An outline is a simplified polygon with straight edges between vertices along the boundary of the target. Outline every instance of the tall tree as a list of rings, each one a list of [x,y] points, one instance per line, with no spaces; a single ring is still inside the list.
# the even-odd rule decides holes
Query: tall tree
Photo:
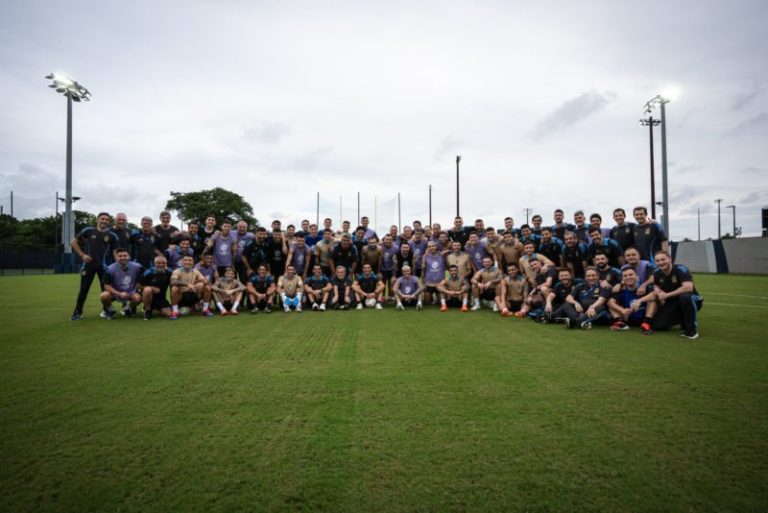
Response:
[[[194,220],[202,223],[208,215],[214,215],[219,223],[228,218],[233,221],[244,220],[251,226],[257,225],[258,221],[253,215],[252,207],[242,196],[222,188],[217,188],[189,193],[170,192],[171,198],[166,205],[166,209],[175,211],[182,220],[186,222]]]

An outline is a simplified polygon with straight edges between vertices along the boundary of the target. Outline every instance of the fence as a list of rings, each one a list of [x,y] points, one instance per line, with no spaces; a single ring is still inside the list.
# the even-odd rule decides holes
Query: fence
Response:
[[[768,274],[768,237],[748,237],[746,238],[702,241],[698,242],[681,242],[676,244],[674,257],[676,262],[684,265],[694,272],[748,274]]]

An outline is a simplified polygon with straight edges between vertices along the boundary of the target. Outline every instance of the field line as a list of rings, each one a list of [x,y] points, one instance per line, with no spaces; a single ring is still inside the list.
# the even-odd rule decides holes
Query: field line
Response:
[[[741,294],[737,294],[717,292],[706,292],[702,291],[702,294],[705,294],[720,295],[738,297],[750,298],[759,299],[768,299],[768,296],[745,295]]]
[[[752,308],[763,309],[768,310],[768,306],[762,305],[738,304],[728,303],[724,303],[710,302],[705,300],[704,303],[705,305],[726,306],[741,308]]]

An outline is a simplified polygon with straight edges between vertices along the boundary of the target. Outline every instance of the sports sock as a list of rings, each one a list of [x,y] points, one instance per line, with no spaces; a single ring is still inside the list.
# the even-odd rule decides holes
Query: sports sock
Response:
[[[226,310],[221,302],[216,302],[216,305],[221,312],[225,312]]]
[[[178,305],[172,305],[172,310],[174,313],[178,313],[179,309]]]
[[[440,302],[442,306],[446,306],[446,301],[445,299],[441,299]]]
[[[236,300],[233,305],[232,309],[236,311],[239,306],[239,301]]]
[[[209,308],[209,304],[208,302],[204,302],[202,303],[203,309],[204,310],[210,309]]]

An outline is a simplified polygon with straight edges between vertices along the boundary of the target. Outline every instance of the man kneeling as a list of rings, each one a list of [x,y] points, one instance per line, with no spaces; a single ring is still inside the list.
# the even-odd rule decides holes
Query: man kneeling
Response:
[[[397,302],[396,309],[404,311],[405,307],[415,306],[417,310],[421,310],[423,306],[422,303],[422,293],[424,288],[419,278],[412,275],[412,271],[410,266],[404,265],[401,270],[402,276],[397,278],[394,288]]]
[[[130,261],[128,251],[120,248],[117,252],[117,261],[107,267],[104,276],[104,283],[105,289],[100,296],[103,307],[101,317],[108,320],[114,318],[115,312],[111,306],[114,301],[120,301],[123,305],[122,314],[131,317],[135,315],[136,307],[141,301],[141,297],[137,290],[139,277],[142,271],[142,265]]]

